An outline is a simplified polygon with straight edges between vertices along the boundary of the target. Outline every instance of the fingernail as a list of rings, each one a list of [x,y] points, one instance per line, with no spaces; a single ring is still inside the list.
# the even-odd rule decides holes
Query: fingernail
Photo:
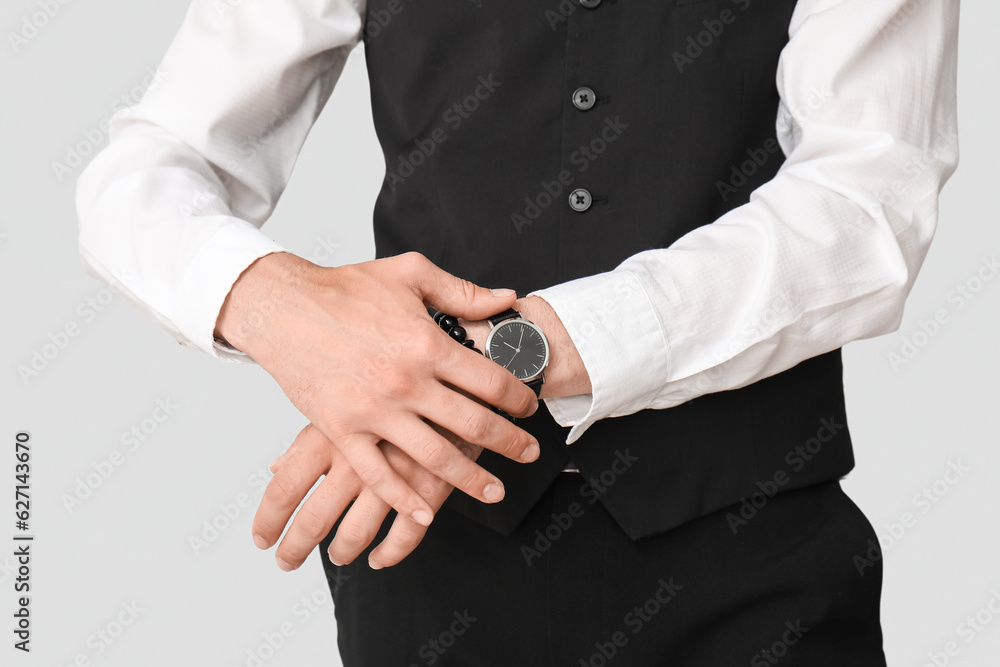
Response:
[[[372,557],[369,557],[369,564],[372,570],[379,570],[383,568],[383,565],[376,560]]]
[[[516,295],[515,291],[511,289],[492,289],[491,292],[493,296],[500,298],[508,298],[511,296]]]
[[[433,515],[425,510],[420,509],[412,513],[412,519],[419,524],[425,526],[429,526],[433,519]]]
[[[290,571],[294,570],[294,567],[279,557],[276,557],[276,561],[279,568],[286,572],[290,572]]]
[[[521,460],[525,462],[533,462],[538,458],[540,451],[538,444],[533,442],[524,449],[521,455]]]
[[[258,534],[254,534],[253,537],[254,544],[261,549],[265,549],[269,548],[270,544],[267,540]]]
[[[490,483],[485,488],[483,494],[485,499],[490,502],[497,502],[503,499],[504,495],[504,487],[499,483]]]
[[[334,557],[333,555],[328,553],[328,557],[331,562],[332,563],[336,566],[340,567],[345,565],[345,563],[338,562]]]

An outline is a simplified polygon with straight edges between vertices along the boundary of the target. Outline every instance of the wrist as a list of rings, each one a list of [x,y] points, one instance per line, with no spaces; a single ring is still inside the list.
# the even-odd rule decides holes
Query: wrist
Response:
[[[523,318],[537,325],[545,335],[549,344],[549,360],[544,374],[545,380],[541,389],[540,398],[551,398],[591,393],[591,387],[589,375],[571,337],[553,308],[541,296],[529,296],[518,299],[513,306]],[[492,328],[488,320],[469,321],[461,320],[460,324],[465,328],[467,338],[473,341],[476,348],[485,351],[485,342]]]
[[[257,259],[240,274],[228,293],[217,318],[214,333],[215,337],[250,356],[260,364],[260,356],[264,356],[267,342],[270,338],[269,329],[279,305],[288,301],[295,287],[310,279],[310,272],[316,265],[290,252],[274,252]]]
[[[555,310],[541,296],[528,296],[517,301],[514,306],[524,318],[536,324],[544,333],[549,343],[550,357],[545,373],[545,381],[542,387],[540,398],[552,398],[590,393],[591,389],[590,378],[573,341]]]

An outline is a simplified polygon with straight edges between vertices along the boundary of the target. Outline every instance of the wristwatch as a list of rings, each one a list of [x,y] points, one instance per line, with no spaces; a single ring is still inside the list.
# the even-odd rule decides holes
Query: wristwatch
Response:
[[[537,397],[544,382],[544,372],[549,360],[549,344],[544,334],[537,325],[521,317],[520,313],[512,308],[487,319],[493,327],[488,335],[485,345],[486,356],[511,372],[534,391]]]

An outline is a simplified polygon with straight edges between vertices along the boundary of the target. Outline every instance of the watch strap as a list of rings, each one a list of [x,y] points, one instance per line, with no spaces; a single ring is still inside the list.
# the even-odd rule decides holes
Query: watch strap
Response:
[[[513,308],[510,308],[487,319],[493,327],[509,319],[520,318],[521,314]]]

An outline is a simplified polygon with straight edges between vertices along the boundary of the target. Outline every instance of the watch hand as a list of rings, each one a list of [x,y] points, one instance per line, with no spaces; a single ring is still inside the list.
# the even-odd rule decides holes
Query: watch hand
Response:
[[[505,341],[504,340],[504,344],[511,348],[515,350],[515,352],[519,349],[517,348],[516,348]]]
[[[513,355],[512,355],[510,360],[504,366],[504,368],[508,368],[509,366],[518,355],[521,349],[517,348],[511,348],[515,350]]]
[[[524,330],[523,325],[520,332],[520,334],[519,341],[517,347],[518,350],[520,350],[521,345],[523,338]]]

